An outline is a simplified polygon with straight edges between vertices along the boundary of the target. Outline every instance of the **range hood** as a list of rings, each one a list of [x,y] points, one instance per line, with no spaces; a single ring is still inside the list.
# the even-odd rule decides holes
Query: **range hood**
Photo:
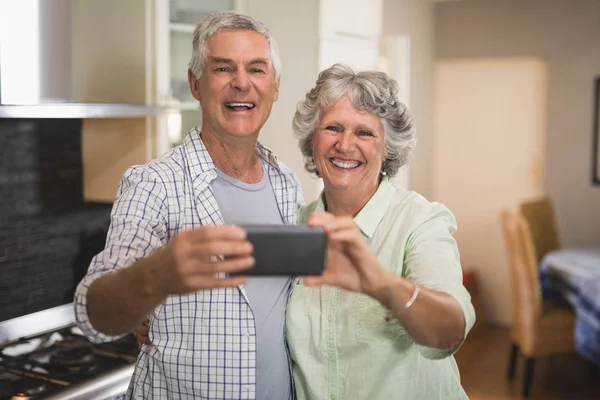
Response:
[[[105,55],[120,44],[110,38],[111,22],[104,14],[104,21],[95,20],[86,0],[0,0],[0,118],[112,118],[143,117],[166,112],[166,107],[149,105],[144,87],[135,84],[146,79],[146,65],[140,63],[140,57],[120,57],[112,65]],[[122,71],[136,71],[133,78]],[[147,48],[142,35],[140,49]],[[124,87],[132,81],[132,89]],[[123,69],[123,62],[127,65],[128,70]],[[115,89],[105,88],[112,84]],[[118,14],[119,10],[116,6],[114,12]]]

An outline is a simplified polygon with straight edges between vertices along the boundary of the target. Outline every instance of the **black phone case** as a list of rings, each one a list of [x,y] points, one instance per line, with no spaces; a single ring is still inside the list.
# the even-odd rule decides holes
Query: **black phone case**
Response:
[[[303,225],[241,225],[246,230],[248,239],[252,244],[254,248],[255,265],[251,268],[240,272],[239,275],[258,276],[295,276],[322,275],[325,267],[327,240],[325,232],[320,228]]]

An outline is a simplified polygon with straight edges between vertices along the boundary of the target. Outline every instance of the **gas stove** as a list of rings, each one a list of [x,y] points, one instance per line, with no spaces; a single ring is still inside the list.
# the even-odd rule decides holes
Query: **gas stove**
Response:
[[[111,343],[95,344],[86,339],[78,328],[71,326],[13,342],[0,349],[0,400],[79,399],[100,399],[115,398],[124,393],[132,373],[138,353],[137,343],[132,334]]]

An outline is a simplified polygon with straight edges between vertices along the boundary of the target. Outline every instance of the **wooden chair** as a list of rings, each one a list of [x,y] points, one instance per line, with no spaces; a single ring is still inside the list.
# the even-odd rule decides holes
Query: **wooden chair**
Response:
[[[538,265],[532,237],[528,224],[522,215],[504,210],[501,213],[501,223],[508,255],[512,281],[513,297],[513,317],[511,333],[511,348],[508,369],[508,379],[513,380],[515,373],[515,369],[518,353],[522,354],[526,361],[522,391],[523,398],[529,396],[532,382],[535,358],[557,354],[574,352],[574,333],[575,317],[571,309],[565,306],[543,303],[539,279]]]
[[[520,212],[528,223],[532,238],[537,261],[539,263],[544,256],[550,251],[554,250],[560,247],[560,241],[553,204],[550,199],[546,197],[535,199],[520,203]]]

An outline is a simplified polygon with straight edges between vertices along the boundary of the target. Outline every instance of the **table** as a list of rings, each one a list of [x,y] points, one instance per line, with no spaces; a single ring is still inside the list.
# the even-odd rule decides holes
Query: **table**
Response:
[[[600,366],[600,247],[590,247],[586,248],[567,248],[551,251],[544,256],[540,263],[540,277],[544,301],[555,301],[563,298],[571,305],[576,314],[575,345],[577,352],[586,359]]]

